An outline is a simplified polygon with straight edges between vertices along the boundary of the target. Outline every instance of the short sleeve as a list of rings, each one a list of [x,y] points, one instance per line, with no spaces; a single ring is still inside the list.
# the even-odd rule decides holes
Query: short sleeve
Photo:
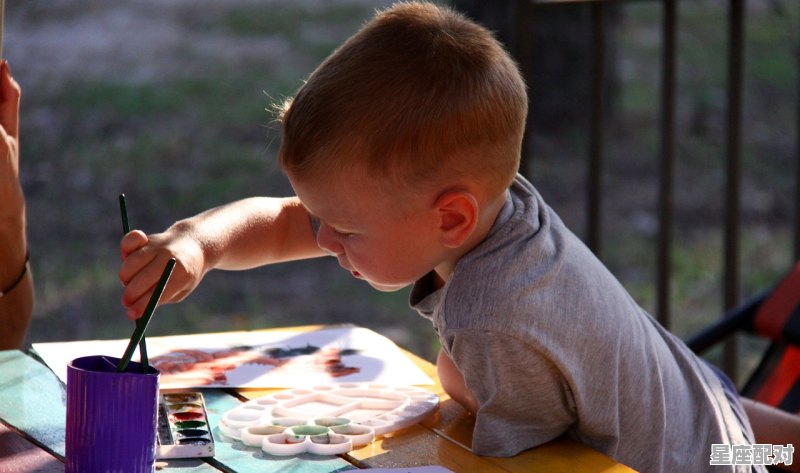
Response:
[[[500,333],[474,330],[460,330],[447,337],[451,358],[464,377],[467,386],[477,398],[479,406],[473,436],[473,450],[476,454],[495,456],[512,456],[522,451],[545,443],[565,433],[577,421],[569,385],[556,367],[536,350],[516,339]]]

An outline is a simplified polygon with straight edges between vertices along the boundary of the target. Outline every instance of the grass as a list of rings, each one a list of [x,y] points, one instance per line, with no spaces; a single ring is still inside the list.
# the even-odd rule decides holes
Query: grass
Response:
[[[120,266],[117,247],[120,233],[115,197],[120,192],[127,193],[132,226],[156,233],[175,220],[237,198],[258,194],[287,195],[291,189],[275,167],[276,134],[268,108],[276,101],[291,95],[311,68],[368,17],[373,7],[353,2],[308,9],[292,5],[259,13],[248,7],[198,21],[196,11],[184,16],[194,29],[205,26],[234,35],[281,38],[290,44],[291,67],[255,63],[246,68],[210,68],[207,74],[166,77],[156,82],[128,81],[124,74],[65,80],[62,86],[26,97],[23,110],[25,136],[42,136],[46,139],[23,140],[23,176],[28,197],[29,231],[36,277],[37,309],[28,341],[128,337],[131,328],[119,304],[122,289],[115,276]],[[399,342],[428,358],[435,356],[435,341],[429,322],[412,313],[406,303],[407,293],[381,295],[343,273],[332,261],[317,261],[306,264],[288,264],[241,273],[222,272],[210,274],[194,294],[181,304],[162,307],[150,328],[152,335],[193,332],[246,329],[312,323],[353,322],[382,331],[389,330]],[[302,28],[284,28],[287,21]],[[52,120],[36,121],[44,115]]]
[[[374,3],[350,1],[312,3],[280,1],[268,8],[245,2],[224,3],[208,9],[186,7],[175,16],[173,27],[188,37],[220,41],[223,55],[207,56],[213,47],[186,43],[181,60],[194,61],[183,73],[155,74],[156,79],[138,80],[128,64],[118,64],[110,75],[47,73],[60,79],[39,87],[30,85],[37,75],[30,71],[23,102],[22,178],[28,198],[29,228],[38,302],[29,341],[128,337],[132,328],[119,305],[122,289],[117,281],[119,224],[116,195],[127,193],[132,226],[157,232],[180,218],[249,195],[287,195],[291,190],[274,163],[279,134],[271,125],[270,104],[291,95],[318,63],[372,14]],[[683,337],[718,317],[721,312],[721,237],[724,148],[726,26],[723,1],[680,1],[678,130],[673,268],[673,330]],[[800,11],[793,1],[754,1],[748,2],[742,236],[743,297],[770,285],[791,262],[792,174],[796,160],[797,52]],[[185,302],[161,308],[151,325],[152,335],[245,329],[316,323],[354,322],[390,335],[398,343],[432,360],[439,348],[430,323],[407,307],[407,292],[380,294],[340,270],[333,260],[280,265],[243,272],[212,272]],[[620,95],[607,131],[603,207],[603,260],[644,307],[652,310],[655,304],[655,262],[659,100],[660,6],[650,2],[627,2],[616,32],[620,71]],[[535,138],[534,183],[572,229],[584,234],[587,128],[581,126],[562,125],[559,132]],[[103,2],[71,10],[67,2],[56,6],[8,4],[10,22],[25,21],[29,32],[40,22],[72,20],[107,9]],[[22,78],[35,63],[10,46],[11,63]],[[264,49],[264,57],[238,57],[234,47]],[[753,350],[749,342],[742,345],[749,364]],[[35,8],[35,14],[15,14],[15,9]]]

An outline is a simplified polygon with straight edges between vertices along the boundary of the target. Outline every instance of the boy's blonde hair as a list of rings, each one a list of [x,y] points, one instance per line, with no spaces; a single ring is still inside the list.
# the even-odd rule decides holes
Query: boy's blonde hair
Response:
[[[427,3],[399,3],[380,12],[327,58],[311,75],[295,96],[284,104],[278,120],[283,126],[284,135],[279,154],[280,166],[295,178],[318,177],[341,171],[361,172],[370,177],[389,179],[393,185],[440,185],[464,177],[479,181],[492,195],[506,189],[517,172],[527,107],[525,85],[514,62],[490,32],[451,9]]]

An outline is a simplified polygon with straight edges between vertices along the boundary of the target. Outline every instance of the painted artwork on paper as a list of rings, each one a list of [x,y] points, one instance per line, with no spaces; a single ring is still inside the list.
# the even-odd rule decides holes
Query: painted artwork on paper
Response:
[[[293,376],[314,377],[320,374],[326,375],[332,378],[339,378],[361,372],[358,366],[346,366],[341,357],[356,354],[357,350],[334,347],[322,348],[308,344],[304,347],[295,347],[283,348],[251,346],[240,346],[211,351],[206,351],[195,349],[180,349],[168,352],[150,359],[150,364],[161,372],[161,385],[230,386],[227,373],[244,365],[258,365],[264,367],[270,367],[269,371],[273,376],[291,369]]]
[[[150,364],[161,371],[160,385],[161,389],[208,387],[237,387],[284,388],[345,382],[369,382],[412,385],[429,385],[433,383],[391,340],[368,329],[359,327],[339,327],[315,330],[285,329],[258,331],[245,331],[146,338]],[[66,382],[66,366],[69,361],[80,356],[93,355],[121,356],[129,340],[121,339],[33,344],[33,348],[62,381]]]

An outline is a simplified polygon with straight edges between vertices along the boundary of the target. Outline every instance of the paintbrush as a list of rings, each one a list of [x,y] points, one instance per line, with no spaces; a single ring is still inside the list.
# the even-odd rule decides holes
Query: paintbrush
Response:
[[[119,204],[123,230],[123,235],[126,235],[130,232],[125,195],[124,193],[119,195]],[[143,373],[147,373],[149,369],[149,361],[147,353],[146,342],[143,336],[139,344],[140,358]],[[137,329],[142,322],[142,318],[138,318],[136,322]]]
[[[150,299],[143,315],[139,320],[125,352],[117,365],[117,372],[123,372],[129,363],[137,344],[143,340],[145,331],[153,315],[171,274],[176,262],[175,258],[170,258],[165,267],[154,291]]]

